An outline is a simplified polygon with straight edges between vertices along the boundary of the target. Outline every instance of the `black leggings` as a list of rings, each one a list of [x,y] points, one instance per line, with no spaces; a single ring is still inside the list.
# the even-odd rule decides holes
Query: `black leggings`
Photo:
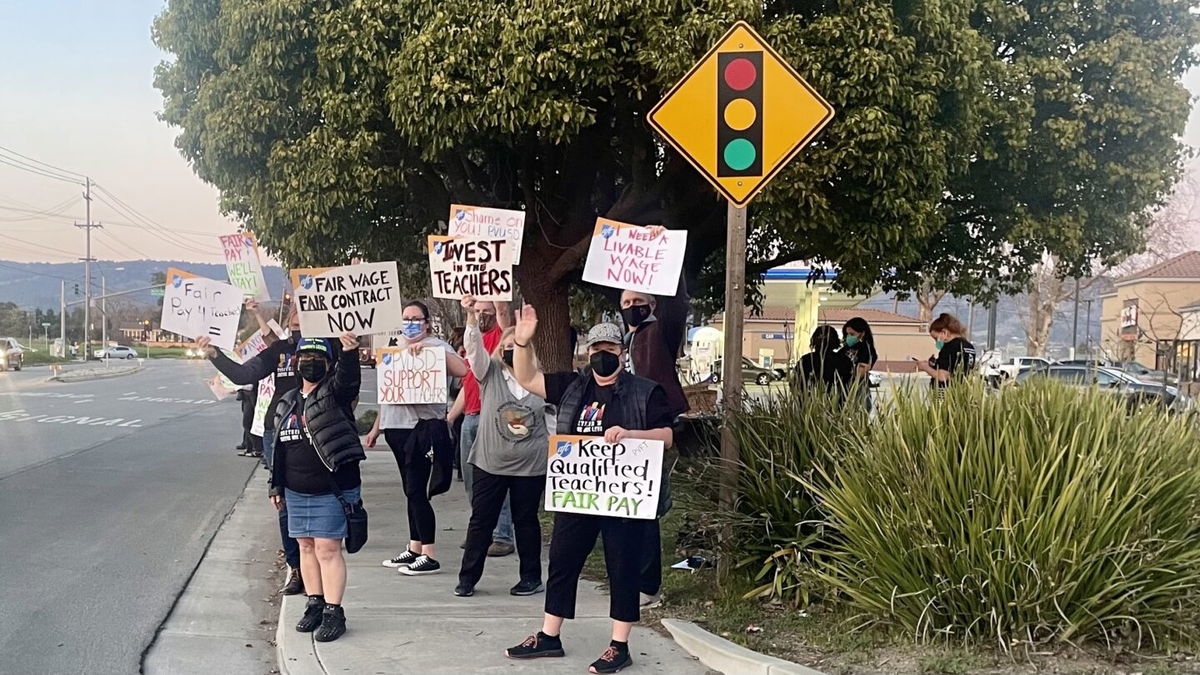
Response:
[[[428,491],[432,467],[432,463],[425,453],[418,452],[408,453],[406,447],[413,429],[383,429],[385,439],[395,458],[401,474],[403,489],[407,499],[407,511],[410,530],[410,540],[419,542],[424,545],[434,544],[436,527],[435,514],[429,499]]]
[[[610,617],[615,621],[636,622],[640,619],[639,592],[643,563],[642,551],[647,539],[646,528],[653,526],[656,521],[556,512],[549,554],[549,567],[545,609],[546,613],[567,619],[575,618],[576,595],[579,578],[587,558],[593,549],[598,535],[603,534],[604,553],[610,598]]]
[[[492,474],[472,465],[473,481],[471,514],[459,578],[461,582],[474,586],[482,576],[488,548],[492,543],[492,533],[496,526],[506,494],[510,498],[516,546],[520,562],[520,581],[541,582],[541,531],[538,513],[546,476],[505,476]]]

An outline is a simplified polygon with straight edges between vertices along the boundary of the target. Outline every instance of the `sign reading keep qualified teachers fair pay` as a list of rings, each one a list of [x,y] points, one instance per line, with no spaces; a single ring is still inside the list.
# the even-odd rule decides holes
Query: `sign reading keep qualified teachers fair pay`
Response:
[[[663,443],[659,441],[629,439],[616,443],[606,443],[602,437],[571,435],[552,435],[549,440],[547,473],[544,506],[547,511],[553,511],[641,519],[654,519],[657,515],[661,483]]]

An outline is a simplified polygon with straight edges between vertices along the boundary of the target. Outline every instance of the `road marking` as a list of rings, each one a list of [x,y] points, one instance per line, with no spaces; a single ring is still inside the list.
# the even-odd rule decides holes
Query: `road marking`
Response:
[[[0,392],[1,393],[24,397],[58,398],[61,399],[79,399],[75,402],[82,402],[90,400],[94,400],[94,394],[87,393],[85,394],[65,393],[49,392],[27,392],[13,391],[11,392]]]
[[[71,424],[91,426],[129,427],[134,428],[142,427],[141,419],[111,418],[62,415],[31,415],[22,409],[0,412],[0,422],[10,421],[19,422],[34,422],[46,424]]]
[[[182,404],[197,405],[210,405],[217,402],[210,399],[188,399],[165,397],[158,397],[138,396],[133,393],[122,395],[117,400],[121,401]]]

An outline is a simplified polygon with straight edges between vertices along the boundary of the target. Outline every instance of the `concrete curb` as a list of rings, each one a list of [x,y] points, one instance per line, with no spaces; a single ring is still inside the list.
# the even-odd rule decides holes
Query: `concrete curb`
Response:
[[[134,374],[143,370],[145,366],[140,364],[136,366],[101,369],[90,369],[73,372],[69,371],[47,378],[47,382],[73,383],[114,378]]]
[[[824,675],[819,671],[777,658],[758,653],[712,634],[692,622],[673,619],[662,619],[661,623],[681,647],[701,661],[705,666],[724,673],[743,675]]]
[[[312,633],[301,633],[295,630],[295,622],[289,620],[289,616],[295,616],[303,612],[302,605],[308,601],[305,595],[282,596],[276,632],[276,642],[277,662],[281,675],[328,675],[316,653]],[[296,611],[289,611],[292,604],[300,605]]]

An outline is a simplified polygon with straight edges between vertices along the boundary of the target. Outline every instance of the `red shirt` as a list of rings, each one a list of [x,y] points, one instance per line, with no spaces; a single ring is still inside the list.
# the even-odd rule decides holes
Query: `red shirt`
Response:
[[[473,373],[469,369],[463,381],[464,409],[464,414],[479,414],[481,410],[481,398],[479,384]],[[482,340],[486,351],[490,354],[500,342],[503,331],[497,323],[491,330],[482,334]]]

